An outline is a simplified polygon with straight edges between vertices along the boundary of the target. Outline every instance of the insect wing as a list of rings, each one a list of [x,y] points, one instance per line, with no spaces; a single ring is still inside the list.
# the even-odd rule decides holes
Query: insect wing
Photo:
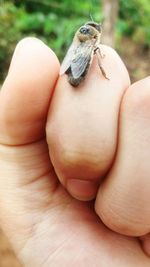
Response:
[[[91,41],[82,42],[80,43],[74,51],[75,51],[74,57],[71,62],[71,71],[74,78],[77,79],[84,73],[87,67],[90,63],[92,54],[94,52],[94,48],[95,40],[89,40]]]
[[[64,58],[60,68],[60,75],[62,75],[68,70],[71,65],[72,59],[73,59],[76,48],[77,47],[74,42],[73,42],[68,50],[66,55],[65,58]]]

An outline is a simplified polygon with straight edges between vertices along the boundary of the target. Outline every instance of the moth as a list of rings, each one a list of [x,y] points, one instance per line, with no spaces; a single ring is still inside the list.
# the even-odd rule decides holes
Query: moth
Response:
[[[101,63],[101,59],[104,55],[101,54],[100,45],[100,40],[102,31],[102,27],[101,24],[99,24],[93,21],[89,21],[79,28],[75,34],[73,41],[62,63],[60,70],[60,75],[63,75],[65,72],[68,76],[68,80],[71,85],[75,87],[79,85],[85,78],[88,71],[93,58],[93,55],[96,54],[98,64],[103,76],[107,79],[109,79],[106,74],[104,68],[103,68]]]

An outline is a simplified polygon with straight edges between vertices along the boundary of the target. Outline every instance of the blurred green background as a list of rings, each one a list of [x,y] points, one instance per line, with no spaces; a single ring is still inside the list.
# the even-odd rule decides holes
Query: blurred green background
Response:
[[[96,22],[103,21],[103,13],[102,2],[99,0],[89,0],[85,1],[71,0],[45,0],[41,1],[35,0],[18,0],[14,1],[4,0],[0,0],[0,83],[3,80],[7,72],[12,54],[17,42],[22,38],[28,36],[35,36],[41,39],[53,49],[61,61],[70,44],[75,31],[82,24],[89,20],[90,12]],[[117,18],[117,23],[115,28],[116,44],[116,48],[125,61],[134,80],[147,75],[149,70],[150,33],[150,0],[119,0],[119,10]],[[131,64],[131,55],[133,59]]]

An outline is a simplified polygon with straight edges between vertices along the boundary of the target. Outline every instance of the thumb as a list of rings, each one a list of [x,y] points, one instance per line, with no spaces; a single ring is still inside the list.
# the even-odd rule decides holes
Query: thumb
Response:
[[[50,175],[51,165],[49,158],[47,145],[45,139],[45,124],[50,100],[58,76],[59,66],[58,60],[52,51],[45,45],[41,41],[34,38],[26,38],[20,42],[17,46],[11,63],[9,72],[0,92],[0,181],[0,219],[2,228],[6,231],[10,239],[14,240],[11,234],[18,235],[20,227],[24,232],[30,220],[26,213],[32,213],[34,207],[36,210],[37,215],[38,208],[48,202],[50,197],[50,191],[56,184],[52,172]],[[17,225],[17,233],[16,230],[16,223]]]
[[[51,50],[39,40],[35,38],[26,38],[20,41],[15,50],[8,75],[3,85],[0,95],[0,143],[8,145],[21,145],[36,141],[42,138],[45,133],[45,123],[50,100],[58,75],[59,65],[57,58]]]

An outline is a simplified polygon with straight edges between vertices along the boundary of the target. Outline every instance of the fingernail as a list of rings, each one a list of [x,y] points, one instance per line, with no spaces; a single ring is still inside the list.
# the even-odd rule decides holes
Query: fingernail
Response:
[[[86,180],[72,179],[68,179],[67,184],[67,189],[71,195],[75,198],[79,200],[86,201],[92,200],[96,195],[98,187],[98,184],[92,181]]]

